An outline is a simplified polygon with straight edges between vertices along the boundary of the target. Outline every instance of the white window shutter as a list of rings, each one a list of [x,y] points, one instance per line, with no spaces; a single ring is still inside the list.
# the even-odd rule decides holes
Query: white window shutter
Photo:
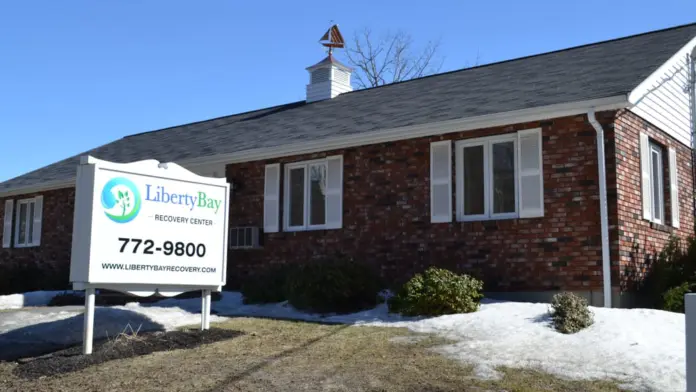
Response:
[[[452,222],[452,179],[451,170],[452,166],[451,159],[451,140],[430,143],[430,178],[431,190],[430,194],[431,220],[432,223],[446,222]]]
[[[13,200],[5,200],[4,215],[3,238],[3,248],[7,248],[11,247],[12,228],[13,210],[14,205]]]
[[[652,219],[652,208],[651,210],[652,203],[651,180],[651,171],[649,142],[648,135],[644,133],[640,133],[640,151],[641,181],[643,209],[643,218],[650,220]]]
[[[544,213],[543,163],[542,156],[542,140],[541,129],[533,129],[518,132],[518,161],[519,181],[518,188],[519,214],[520,218],[543,217]]]
[[[678,186],[677,163],[677,159],[676,150],[673,148],[669,148],[669,160],[670,190],[671,218],[672,226],[679,229],[679,209]]]
[[[280,177],[280,164],[271,164],[265,166],[264,206],[264,232],[279,232],[279,227]]]
[[[43,197],[44,196],[36,196],[35,198],[34,217],[32,239],[32,245],[38,246],[41,242],[42,224]]]
[[[342,156],[327,157],[327,178],[325,194],[326,200],[326,228],[333,229],[342,228],[342,224],[343,208],[342,209],[343,160]]]

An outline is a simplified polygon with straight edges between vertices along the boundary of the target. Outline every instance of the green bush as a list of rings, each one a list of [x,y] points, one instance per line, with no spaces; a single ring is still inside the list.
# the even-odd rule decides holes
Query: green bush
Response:
[[[684,297],[687,293],[691,293],[695,286],[693,283],[685,282],[680,285],[672,288],[664,292],[662,296],[663,302],[662,309],[667,311],[683,313],[685,312],[685,308]]]
[[[70,288],[69,277],[69,264],[63,263],[57,266],[49,263],[44,264],[30,263],[21,263],[0,265],[0,295],[20,293],[42,290],[65,290]]]
[[[550,312],[554,327],[558,331],[565,334],[570,334],[575,333],[593,324],[593,315],[588,306],[587,300],[572,293],[565,292],[554,295],[551,306],[552,308]]]
[[[284,302],[287,298],[285,292],[285,286],[290,267],[283,265],[277,265],[269,268],[262,272],[253,275],[247,278],[241,285],[241,292],[243,296],[243,302],[246,304],[258,304]]]
[[[288,273],[284,288],[287,299],[292,306],[300,310],[318,313],[349,313],[371,308],[376,306],[381,285],[379,278],[375,271],[367,265],[343,258],[338,258],[308,263],[292,268]]]
[[[685,245],[678,237],[672,237],[662,251],[658,254],[654,256],[654,261],[650,266],[639,288],[639,292],[647,302],[645,305],[651,307],[659,309],[665,309],[665,299],[664,295],[670,289],[681,285],[686,282],[692,282],[696,280],[696,238],[692,237],[688,238]]]
[[[395,296],[388,301],[390,312],[399,313],[409,316],[436,316],[448,314],[475,312],[479,307],[482,297],[483,282],[468,275],[460,275],[445,269],[430,267],[425,272],[417,274],[401,287]]]

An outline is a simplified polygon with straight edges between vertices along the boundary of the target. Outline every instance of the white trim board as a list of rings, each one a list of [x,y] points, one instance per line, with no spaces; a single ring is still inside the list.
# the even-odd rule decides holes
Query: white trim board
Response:
[[[185,167],[194,167],[202,165],[230,164],[335,150],[366,145],[465,131],[557,118],[588,113],[591,108],[596,111],[615,110],[631,106],[625,94],[610,97],[559,104],[452,120],[408,126],[357,134],[283,145],[277,147],[254,149],[193,159],[182,160],[176,163]],[[0,197],[5,197],[22,194],[71,187],[75,185],[75,177],[67,180],[11,189],[0,193]]]

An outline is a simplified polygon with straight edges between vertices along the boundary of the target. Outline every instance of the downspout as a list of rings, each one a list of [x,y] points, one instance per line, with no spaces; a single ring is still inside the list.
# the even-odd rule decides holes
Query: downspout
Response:
[[[690,63],[688,88],[689,92],[690,103],[691,137],[692,179],[692,194],[696,194],[696,136],[696,49],[694,49],[691,55],[687,55],[687,61]],[[696,217],[696,196],[693,201],[693,216]]]
[[[607,202],[606,170],[605,155],[604,129],[596,119],[594,109],[590,109],[587,113],[588,120],[594,128],[596,132],[599,179],[599,192],[600,210],[601,232],[602,259],[603,281],[603,300],[605,308],[612,308],[611,279],[609,237],[609,228]]]

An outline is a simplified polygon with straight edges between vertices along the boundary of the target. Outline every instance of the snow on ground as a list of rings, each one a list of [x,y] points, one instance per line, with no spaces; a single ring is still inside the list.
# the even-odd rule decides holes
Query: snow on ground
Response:
[[[432,333],[451,339],[457,343],[439,347],[436,350],[448,356],[474,365],[479,376],[487,378],[498,377],[495,367],[504,366],[516,368],[536,368],[562,377],[574,379],[602,379],[613,378],[624,382],[626,387],[637,390],[685,391],[685,330],[684,315],[650,309],[617,309],[591,308],[595,316],[595,322],[591,327],[572,335],[566,335],[555,332],[550,326],[547,314],[548,304],[486,301],[476,313],[444,316],[416,321],[390,323],[378,322],[370,325],[405,327],[415,332]]]
[[[405,318],[388,313],[384,303],[373,309],[353,314],[322,316],[299,312],[286,303],[262,305],[244,305],[240,293],[224,292],[221,300],[212,304],[212,310],[222,316],[255,316],[387,327],[403,327],[416,332],[438,334],[454,342],[434,349],[440,353],[463,362],[474,364],[478,375],[485,378],[499,377],[496,367],[502,366],[539,369],[562,377],[574,379],[618,379],[634,390],[685,391],[685,332],[684,315],[648,309],[615,309],[591,308],[595,315],[595,324],[577,334],[565,335],[556,332],[549,326],[548,304],[484,301],[479,312],[423,319]],[[172,329],[200,323],[201,299],[170,299],[148,304],[131,303],[124,306],[97,309],[95,324],[95,334],[100,330],[122,331],[129,320],[136,321],[130,325],[136,329],[143,319],[153,321],[144,328]],[[52,320],[78,331],[70,331],[70,335],[79,342],[81,337],[81,325],[75,316],[80,314],[80,307],[48,309],[35,315],[29,308],[14,312],[0,313],[0,337],[9,331],[39,323],[46,323],[52,334],[59,334]],[[211,322],[225,320],[219,316],[212,316]],[[64,319],[75,320],[75,323],[66,323]]]
[[[28,306],[46,306],[52,298],[57,295],[65,291],[35,291],[21,294],[13,294],[0,296],[0,310],[13,309],[17,309]]]

